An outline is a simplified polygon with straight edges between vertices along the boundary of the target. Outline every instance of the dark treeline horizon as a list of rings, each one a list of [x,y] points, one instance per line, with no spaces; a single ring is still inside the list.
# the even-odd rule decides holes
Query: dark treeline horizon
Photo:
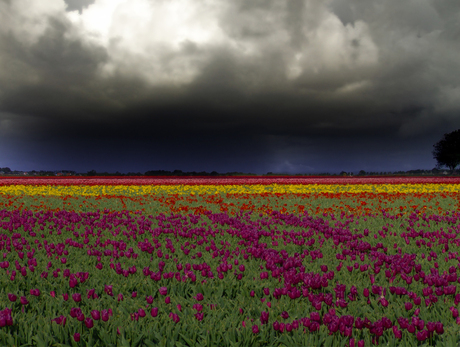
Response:
[[[430,170],[420,169],[404,171],[384,172],[377,172],[360,170],[359,172],[350,172],[342,171],[339,173],[331,173],[327,172],[321,173],[297,173],[275,172],[268,172],[264,174],[260,174],[240,172],[233,172],[221,173],[214,171],[211,172],[203,171],[198,172],[194,171],[185,172],[177,169],[172,171],[166,170],[149,170],[144,173],[136,172],[120,173],[119,171],[113,172],[99,172],[94,169],[86,172],[78,172],[71,170],[39,170],[41,171],[32,170],[28,171],[24,170],[14,170],[7,167],[0,169],[0,175],[5,176],[91,176],[142,176],[151,177],[160,176],[185,177],[196,177],[208,176],[212,177],[225,176],[377,176],[400,175],[428,175],[441,176],[457,174],[455,170],[452,172],[446,169],[434,168]]]

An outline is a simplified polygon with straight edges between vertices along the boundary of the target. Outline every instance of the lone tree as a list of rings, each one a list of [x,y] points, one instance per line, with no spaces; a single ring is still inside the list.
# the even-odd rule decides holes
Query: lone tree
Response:
[[[447,166],[453,173],[455,169],[460,163],[460,129],[455,131],[444,135],[442,139],[437,143],[433,147],[435,148],[433,152],[433,156],[436,160],[438,164],[438,167]]]

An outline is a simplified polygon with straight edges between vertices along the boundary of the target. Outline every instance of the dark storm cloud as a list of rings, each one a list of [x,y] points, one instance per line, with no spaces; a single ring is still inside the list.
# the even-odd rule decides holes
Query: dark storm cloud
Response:
[[[362,2],[357,0],[321,2],[311,1],[178,1],[183,11],[177,24],[169,14],[175,13],[174,2],[135,0],[129,2],[118,0],[74,1],[56,2],[52,5],[19,0],[0,3],[0,20],[7,24],[0,29],[0,129],[2,137],[0,145],[4,157],[24,169],[69,168],[81,170],[145,171],[151,169],[168,169],[266,172],[271,171],[303,172],[374,171],[404,170],[433,167],[432,146],[445,133],[460,127],[459,115],[460,103],[458,48],[460,5],[455,1]]]

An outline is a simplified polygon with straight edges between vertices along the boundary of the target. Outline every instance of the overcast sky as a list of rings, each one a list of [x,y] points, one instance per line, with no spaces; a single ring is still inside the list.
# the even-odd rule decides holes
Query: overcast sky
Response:
[[[54,170],[142,172],[149,170],[218,171],[309,173],[351,171],[390,171],[432,168],[437,164],[432,155],[433,146],[444,134],[460,128],[460,1],[454,0],[179,0],[0,0],[0,167],[22,170]]]

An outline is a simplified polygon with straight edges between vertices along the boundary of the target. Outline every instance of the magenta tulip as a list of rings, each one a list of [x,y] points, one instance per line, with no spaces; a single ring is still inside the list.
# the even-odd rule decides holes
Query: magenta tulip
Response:
[[[101,311],[101,317],[102,321],[106,322],[107,321],[109,320],[109,313],[108,311],[104,309],[104,310]]]
[[[79,342],[80,340],[80,335],[79,333],[75,333],[73,336],[75,342]]]
[[[91,329],[94,325],[93,319],[89,317],[88,316],[85,320],[85,324],[88,329]]]
[[[153,317],[157,317],[158,313],[158,309],[159,308],[155,307],[151,309],[151,316]]]
[[[100,312],[97,310],[92,310],[91,313],[92,318],[95,320],[99,320],[100,318]]]
[[[11,302],[15,302],[17,300],[17,296],[11,293],[8,294],[8,298]],[[21,302],[22,304],[22,301]]]

